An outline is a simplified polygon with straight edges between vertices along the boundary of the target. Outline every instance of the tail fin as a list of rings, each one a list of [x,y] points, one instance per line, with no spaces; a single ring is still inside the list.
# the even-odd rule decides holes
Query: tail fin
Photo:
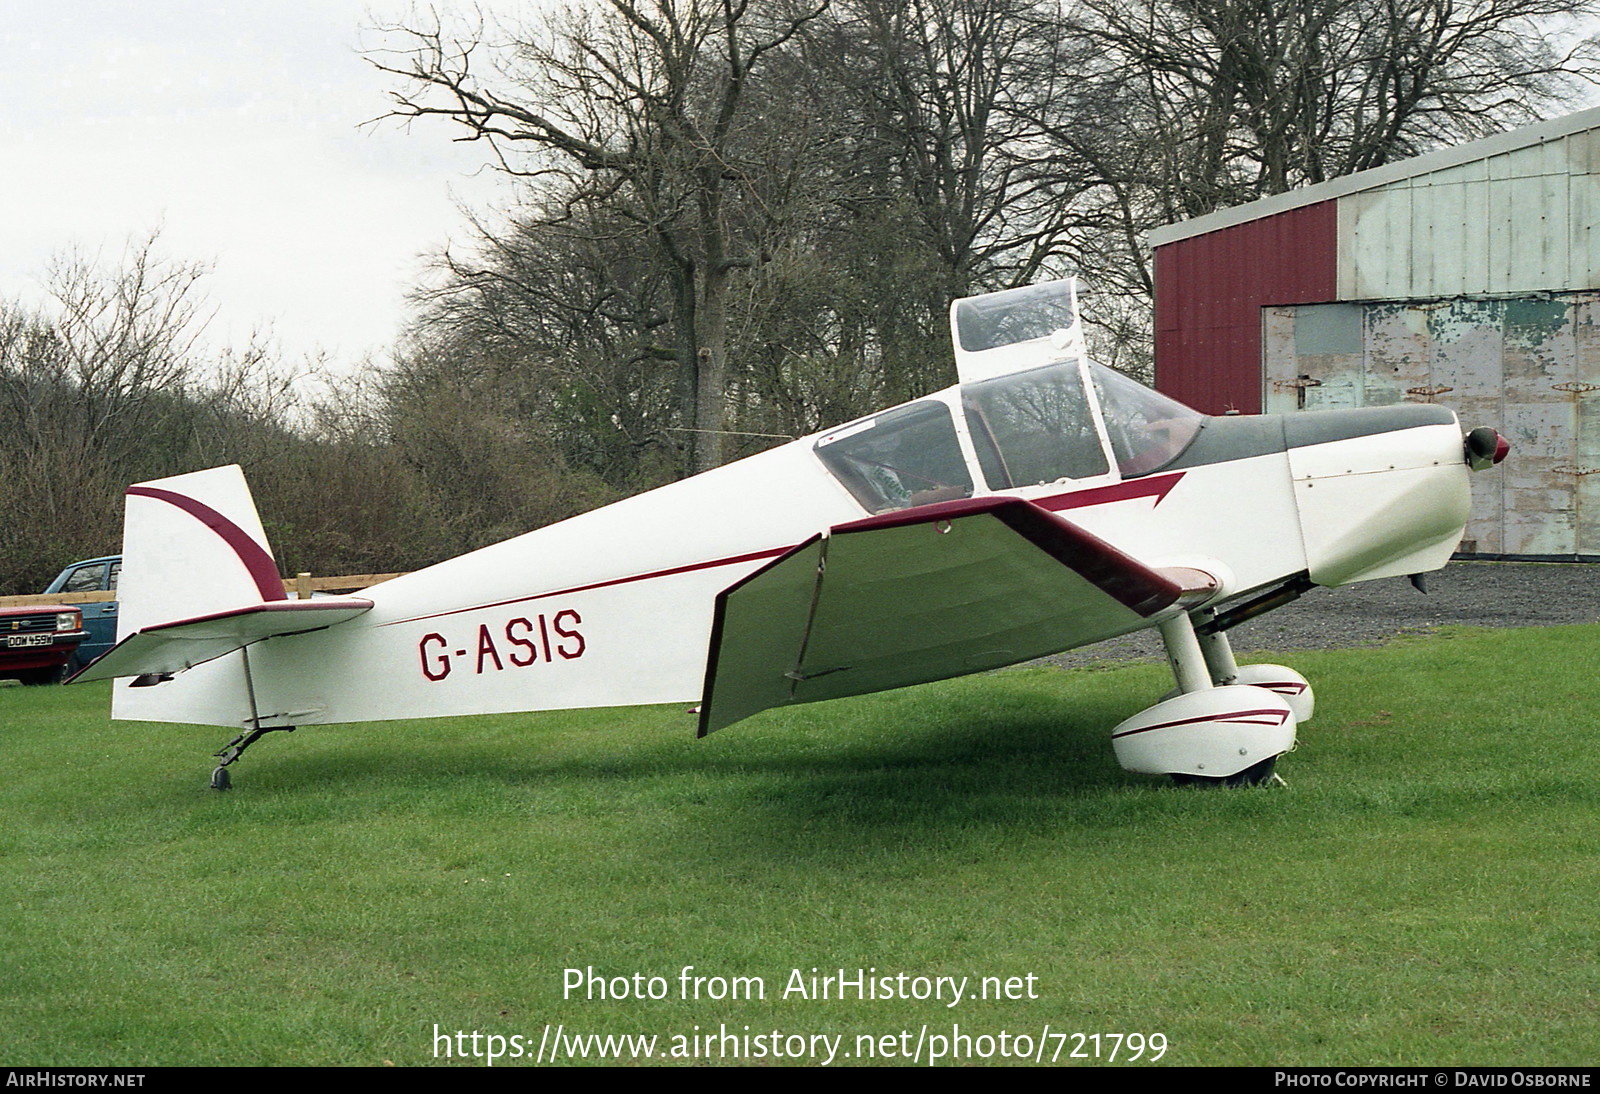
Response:
[[[126,492],[123,565],[119,585],[119,641],[149,626],[285,599],[283,584],[241,468],[233,465],[132,485]]]

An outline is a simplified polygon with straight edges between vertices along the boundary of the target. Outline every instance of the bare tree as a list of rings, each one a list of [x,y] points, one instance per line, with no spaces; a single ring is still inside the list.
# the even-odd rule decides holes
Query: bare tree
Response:
[[[1098,72],[1120,114],[1143,132],[1117,125],[1112,139],[1136,149],[1130,171],[1119,172],[1107,161],[1107,177],[1139,178],[1154,201],[1153,215],[1168,222],[1413,156],[1430,148],[1536,120],[1600,76],[1595,42],[1574,34],[1574,21],[1600,15],[1600,5],[1591,0],[1308,0],[1292,4],[1261,0],[1085,0],[1061,30],[1097,43],[1103,63]],[[1078,144],[1095,144],[1092,132],[1074,137]]]
[[[772,303],[749,314],[766,339],[743,350],[760,367],[774,402],[792,409],[795,425],[811,422],[811,409],[846,405],[859,414],[876,402],[906,400],[955,378],[945,323],[952,298],[1077,270],[1084,242],[1099,231],[1080,198],[1094,183],[1084,164],[1066,162],[1071,152],[1049,142],[1046,124],[1071,109],[1085,61],[1076,42],[1056,36],[1054,0],[836,0],[770,67],[818,102],[818,156],[809,217],[778,265],[758,279]],[[833,379],[836,372],[855,381],[849,396]],[[779,355],[771,338],[795,351]]]
[[[453,39],[440,28],[399,28],[408,49],[374,56],[377,67],[408,81],[394,96],[396,115],[406,118],[443,116],[467,128],[467,139],[485,141],[504,170],[537,181],[543,222],[567,223],[572,209],[598,199],[651,241],[670,276],[671,343],[659,352],[679,366],[683,420],[694,431],[690,471],[703,471],[721,462],[728,392],[728,309],[734,272],[760,262],[760,229],[772,189],[781,186],[789,142],[753,120],[752,80],[760,64],[827,5],[753,4],[747,0],[607,0],[601,8],[571,8],[493,51],[479,35]],[[475,63],[483,53],[494,53],[497,66],[481,74]]]
[[[654,242],[601,202],[568,205],[560,224],[535,213],[492,226],[478,225],[472,247],[452,249],[440,257],[441,280],[417,295],[423,307],[401,360],[408,390],[426,385],[428,372],[451,373],[463,359],[503,391],[502,407],[539,431],[573,469],[587,469],[624,491],[658,485],[660,463],[676,464],[685,433],[678,432],[681,389],[673,369],[663,366],[673,319],[673,269],[664,265]]]
[[[842,0],[833,17],[844,42],[855,36],[856,95],[867,105],[866,132],[882,145],[895,181],[913,200],[948,278],[937,290],[946,299],[974,290],[1029,282],[1057,258],[1074,223],[1073,186],[1059,163],[1043,170],[1051,154],[1041,123],[1070,109],[1070,89],[1085,61],[1072,41],[1053,36],[1041,21],[1055,6],[1038,0]]]
[[[129,244],[115,270],[76,252],[55,259],[45,281],[51,303],[3,374],[7,401],[15,410],[22,434],[34,449],[50,449],[84,459],[95,453],[113,461],[123,459],[158,426],[174,395],[181,394],[193,379],[194,349],[210,317],[197,285],[208,271],[203,265],[160,258],[155,234]]]

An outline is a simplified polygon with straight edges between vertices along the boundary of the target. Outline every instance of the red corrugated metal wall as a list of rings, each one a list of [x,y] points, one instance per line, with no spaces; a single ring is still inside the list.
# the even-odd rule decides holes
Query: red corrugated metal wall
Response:
[[[1333,199],[1166,244],[1155,251],[1155,348],[1157,389],[1205,413],[1221,413],[1232,408],[1245,413],[1260,413],[1262,376],[1260,309],[1270,305],[1330,302],[1336,298],[1337,201]]]

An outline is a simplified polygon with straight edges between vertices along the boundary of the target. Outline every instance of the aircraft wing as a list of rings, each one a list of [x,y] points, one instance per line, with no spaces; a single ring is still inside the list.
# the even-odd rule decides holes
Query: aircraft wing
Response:
[[[773,706],[862,694],[1002,667],[1147,626],[1166,610],[1191,603],[1215,592],[1216,579],[1202,571],[1185,568],[1152,569],[1068,520],[1019,498],[981,498],[935,504],[840,525],[801,544],[718,595],[699,724],[700,737]]]
[[[176,673],[269,637],[302,633],[326,628],[369,611],[373,601],[356,597],[329,597],[305,600],[279,600],[148,627],[124,639],[73,677],[72,683],[152,673]]]

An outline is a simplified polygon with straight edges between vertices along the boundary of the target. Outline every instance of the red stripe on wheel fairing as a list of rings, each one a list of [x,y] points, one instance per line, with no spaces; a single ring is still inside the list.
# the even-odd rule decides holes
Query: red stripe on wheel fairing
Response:
[[[147,486],[132,486],[125,492],[130,496],[147,497],[174,505],[212,529],[233,550],[252,578],[263,601],[277,601],[287,599],[282,580],[274,560],[268,551],[242,528],[214,509],[197,500],[173,491]]]
[[[1269,708],[1242,711],[1219,715],[1205,715],[1133,729],[1114,735],[1114,739],[1151,731],[1205,722],[1226,722],[1275,726],[1283,725],[1289,716],[1289,712],[1277,709]]]
[[[1293,694],[1297,695],[1305,691],[1308,685],[1295,681],[1282,681],[1284,682],[1258,683],[1250,685],[1282,693]]]

